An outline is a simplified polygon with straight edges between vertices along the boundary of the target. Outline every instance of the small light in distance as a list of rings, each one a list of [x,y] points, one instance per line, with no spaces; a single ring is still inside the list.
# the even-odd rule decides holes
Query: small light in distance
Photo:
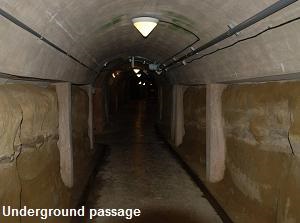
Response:
[[[141,85],[143,83],[141,81],[137,84]]]
[[[112,72],[112,77],[115,78],[116,78],[115,74],[113,73]]]
[[[136,74],[139,73],[140,69],[138,68],[134,68],[133,70]]]
[[[141,77],[141,73],[139,73],[138,72],[137,77]]]
[[[143,86],[147,85],[145,84],[147,83],[143,83]]]

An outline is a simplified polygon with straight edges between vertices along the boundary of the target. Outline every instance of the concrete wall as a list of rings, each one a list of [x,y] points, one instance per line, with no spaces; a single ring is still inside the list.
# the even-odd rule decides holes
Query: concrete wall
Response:
[[[206,130],[205,132],[206,124],[206,111],[205,107],[206,97],[206,87],[189,87],[184,94],[184,100],[183,104],[184,108],[184,122],[185,134],[183,139],[183,143],[176,149],[189,163],[193,169],[201,171],[201,175],[203,176],[205,175],[206,155]],[[195,149],[195,145],[197,145],[197,149]]]
[[[114,79],[111,72],[109,72],[99,76],[95,81],[94,85],[95,93],[93,96],[93,102],[94,116],[93,120],[94,134],[97,136],[102,135],[105,131],[109,131],[107,127],[113,123],[114,115],[118,113],[121,107],[129,101],[130,97],[130,93],[132,89],[130,89],[130,82],[128,74],[125,72],[114,71],[116,75]]]
[[[106,121],[105,94],[105,89],[100,87],[101,86],[97,86],[95,89],[95,93],[93,99],[93,115],[94,113],[93,124],[95,136],[101,134],[105,127],[106,123],[107,119]]]
[[[88,135],[89,128],[88,124],[89,106],[89,100],[87,92],[79,87],[75,86],[72,86],[72,134],[74,157],[74,186],[72,189],[72,200],[74,204],[78,204],[82,196],[82,192],[87,185],[89,177],[95,165],[95,160],[97,151],[91,149],[90,144],[89,133]]]
[[[163,132],[167,139],[170,139],[171,135],[171,129],[172,111],[172,85],[165,85],[160,89],[162,90],[161,104],[162,105],[161,112],[161,116],[159,121],[158,122],[160,128],[162,132]]]
[[[104,63],[121,56],[125,58],[137,55],[161,62],[170,57],[196,39],[190,33],[161,22],[147,41],[134,29],[130,18],[150,14],[159,17],[161,21],[170,21],[197,34],[200,38],[197,46],[204,44],[228,30],[228,25],[237,25],[274,3],[274,0],[237,0],[225,1],[221,0],[209,1],[155,0],[153,4],[145,5],[143,1],[113,1],[109,0],[95,1],[71,1],[51,0],[39,1],[33,0],[21,1],[1,0],[0,7],[55,44],[71,55],[93,68],[101,68]],[[300,23],[295,21],[251,39],[187,65],[168,73],[168,77],[179,83],[206,83],[220,81],[231,81],[266,76],[276,78],[276,75],[289,75],[300,71],[299,59],[300,37]],[[27,77],[34,77],[70,81],[76,83],[86,83],[92,81],[95,76],[84,67],[54,49],[6,19],[2,18],[0,22],[1,32],[0,72]],[[297,18],[299,14],[300,2],[296,3],[252,26],[241,32],[239,36],[234,36],[202,53],[208,53],[242,39],[256,34],[269,27],[274,27],[291,19]]]
[[[91,156],[90,145],[88,135],[88,101],[87,94],[81,89],[74,87],[72,91],[72,110],[74,153],[74,161],[75,183],[73,189],[68,189],[64,184],[61,178],[60,169],[60,157],[57,144],[58,140],[58,105],[56,92],[54,86],[46,87],[41,87],[25,84],[10,84],[0,86],[0,170],[0,206],[9,205],[14,208],[18,208],[25,205],[30,208],[67,208],[76,206],[88,176],[88,174],[83,177],[82,172],[91,169]],[[0,222],[5,222],[20,223],[20,217],[10,218],[0,216]],[[69,218],[48,218],[46,222],[60,223],[69,222]],[[33,218],[27,219],[23,218],[22,222],[32,223],[42,221],[38,218]]]
[[[300,221],[300,215],[297,210],[300,204],[300,174],[299,170],[300,164],[299,155],[300,121],[300,82],[294,82],[276,83],[270,83],[235,85],[228,86],[222,96],[222,106],[227,150],[226,157],[226,169],[224,179],[218,183],[210,183],[206,180],[205,139],[205,88],[197,87],[191,87],[186,90],[184,97],[185,136],[182,145],[175,149],[204,182],[210,191],[216,198],[234,222],[249,223],[257,222],[272,223],[276,222],[291,223]]]
[[[299,130],[300,82],[291,82],[289,83],[272,83],[255,85],[231,86],[223,93],[223,107],[225,122],[227,146],[227,172],[237,190],[241,192],[244,199],[248,201],[250,209],[243,211],[254,220],[264,222],[298,222],[300,219],[300,214],[296,211],[300,204],[299,189],[300,191],[299,158]]]
[[[115,114],[119,111],[120,107],[128,101],[129,93],[128,85],[128,81],[126,78],[125,74],[118,75],[115,79],[110,76],[109,75],[107,90],[108,95],[109,113],[110,115]]]
[[[60,175],[59,153],[57,145],[58,133],[58,113],[57,100],[55,88],[43,88],[27,85],[13,85],[0,85],[0,99],[1,103],[0,120],[1,125],[0,144],[0,197],[1,205],[10,205],[16,208],[25,205],[32,208],[42,208],[57,207],[59,208],[68,207],[70,200],[70,193],[62,181]],[[4,218],[0,216],[0,222],[19,222],[20,218]],[[48,219],[48,222],[67,222],[69,219]],[[32,218],[26,222],[37,222],[37,219]]]

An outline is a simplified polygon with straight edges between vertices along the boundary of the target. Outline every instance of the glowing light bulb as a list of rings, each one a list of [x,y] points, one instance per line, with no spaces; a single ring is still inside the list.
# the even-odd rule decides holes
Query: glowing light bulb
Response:
[[[138,68],[134,68],[133,70],[136,74],[139,73],[140,69]]]

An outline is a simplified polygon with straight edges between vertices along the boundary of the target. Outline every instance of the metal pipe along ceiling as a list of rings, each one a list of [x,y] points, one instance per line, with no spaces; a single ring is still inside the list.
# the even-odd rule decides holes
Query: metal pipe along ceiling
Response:
[[[70,58],[77,63],[78,63],[91,71],[97,74],[98,72],[94,69],[84,63],[61,48],[43,36],[25,24],[13,16],[2,9],[0,7],[0,15],[2,16],[19,27],[35,36],[48,45],[52,47],[56,50]]]
[[[194,51],[187,54],[172,62],[165,66],[161,65],[160,64],[160,69],[165,69],[173,65],[183,61],[188,58],[193,56],[198,53],[222,41],[247,28],[264,19],[288,6],[298,1],[299,0],[279,0],[270,6],[261,11],[255,15],[242,22],[236,26],[230,29],[217,37],[196,49]]]

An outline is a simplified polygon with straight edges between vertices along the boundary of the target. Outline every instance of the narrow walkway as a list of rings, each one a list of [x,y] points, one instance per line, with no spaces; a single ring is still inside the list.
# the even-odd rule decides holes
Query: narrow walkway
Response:
[[[118,130],[97,139],[98,141],[109,145],[111,149],[110,154],[107,158],[107,162],[103,168],[98,172],[94,186],[88,200],[89,208],[95,208],[99,209],[110,208],[120,208],[124,209],[129,208],[139,208],[142,212],[142,216],[129,220],[118,217],[99,217],[88,222],[107,223],[132,222],[141,223],[216,223],[222,222],[207,200],[203,198],[203,194],[173,157],[164,142],[160,140],[155,131],[156,109],[154,105],[142,101],[131,104],[124,109],[119,117],[115,120]]]

